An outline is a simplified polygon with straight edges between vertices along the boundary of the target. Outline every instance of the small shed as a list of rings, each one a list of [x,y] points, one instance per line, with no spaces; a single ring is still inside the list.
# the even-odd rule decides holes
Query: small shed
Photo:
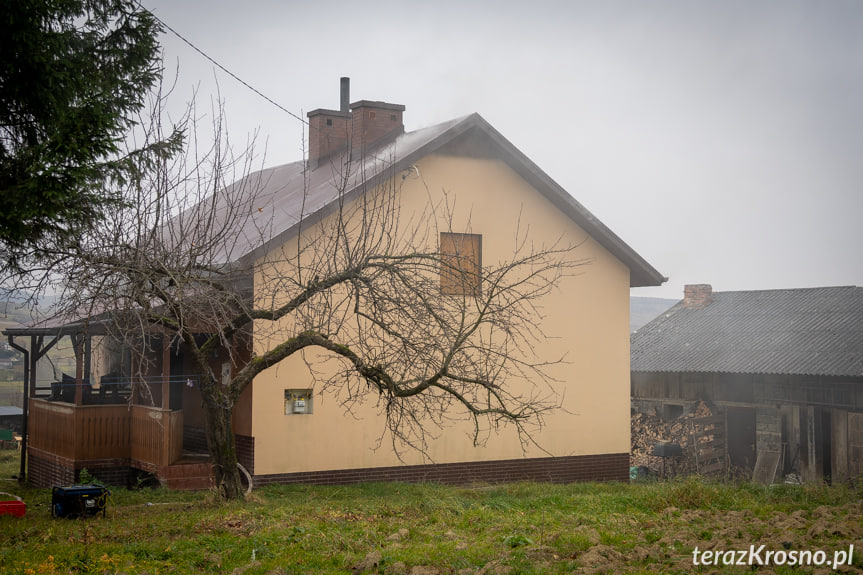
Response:
[[[20,433],[22,429],[22,425],[23,411],[21,407],[0,405],[0,429],[12,430],[17,433]]]

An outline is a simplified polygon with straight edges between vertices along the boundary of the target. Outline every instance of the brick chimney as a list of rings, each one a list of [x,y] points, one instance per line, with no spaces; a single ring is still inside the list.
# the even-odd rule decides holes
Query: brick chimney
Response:
[[[340,83],[340,110],[317,109],[308,113],[309,123],[309,148],[308,152],[311,168],[315,169],[321,161],[336,152],[346,150],[350,141],[351,119],[348,102],[349,102],[350,80],[346,77],[342,77]]]
[[[369,147],[387,142],[404,132],[403,117],[405,106],[383,102],[362,100],[349,105],[350,87],[350,78],[342,77],[340,81],[340,110],[317,109],[308,113],[309,123],[309,160],[312,170],[335,153],[350,151],[352,159],[361,158]]]
[[[403,117],[404,105],[393,104],[382,102],[361,100],[351,104],[352,134],[352,158],[359,158],[363,156],[367,148],[392,139],[404,132]]]
[[[710,284],[694,284],[692,285],[685,285],[684,290],[684,294],[683,307],[689,309],[697,310],[702,309],[713,302],[712,287]]]

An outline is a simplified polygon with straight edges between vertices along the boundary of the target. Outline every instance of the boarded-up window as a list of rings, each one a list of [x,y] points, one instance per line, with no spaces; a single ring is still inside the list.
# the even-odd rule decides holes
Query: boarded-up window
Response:
[[[441,293],[445,295],[468,295],[479,296],[481,292],[482,246],[481,235],[477,234],[447,233],[440,233],[441,266],[440,279]]]

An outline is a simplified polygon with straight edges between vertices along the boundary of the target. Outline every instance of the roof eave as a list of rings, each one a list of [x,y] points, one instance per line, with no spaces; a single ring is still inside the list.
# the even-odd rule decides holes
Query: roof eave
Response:
[[[363,190],[376,186],[394,174],[403,171],[423,157],[432,153],[473,129],[481,130],[498,148],[503,160],[553,204],[590,235],[601,245],[630,269],[630,287],[659,286],[668,279],[606,226],[523,153],[476,112],[463,118],[412,151],[396,158],[393,164],[379,171],[347,192],[343,198],[348,201]],[[236,261],[242,265],[249,264],[265,254],[271,249],[294,237],[302,227],[318,221],[335,210],[332,203],[275,236],[268,241],[240,257]]]
[[[727,369],[699,369],[651,368],[643,368],[630,368],[630,373],[651,374],[649,373],[662,374],[676,373],[699,374],[734,375],[761,376],[802,377],[849,378],[863,378],[863,374],[843,373],[836,373],[784,371],[775,370],[765,371],[758,371]]]
[[[586,231],[606,249],[626,265],[630,270],[630,287],[639,287],[658,286],[668,280],[639,254],[604,224],[528,157],[478,114],[473,114],[466,119],[487,133],[508,157],[508,162],[515,171],[571,219]]]

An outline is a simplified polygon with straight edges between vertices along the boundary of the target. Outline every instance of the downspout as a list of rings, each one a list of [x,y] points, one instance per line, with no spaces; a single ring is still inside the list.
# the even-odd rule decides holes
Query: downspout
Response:
[[[26,457],[27,451],[28,429],[29,398],[30,364],[30,354],[29,350],[15,343],[13,335],[8,335],[9,346],[23,353],[25,361],[24,366],[24,375],[22,427],[22,439],[20,463],[20,470],[18,479],[20,483],[26,483]]]

